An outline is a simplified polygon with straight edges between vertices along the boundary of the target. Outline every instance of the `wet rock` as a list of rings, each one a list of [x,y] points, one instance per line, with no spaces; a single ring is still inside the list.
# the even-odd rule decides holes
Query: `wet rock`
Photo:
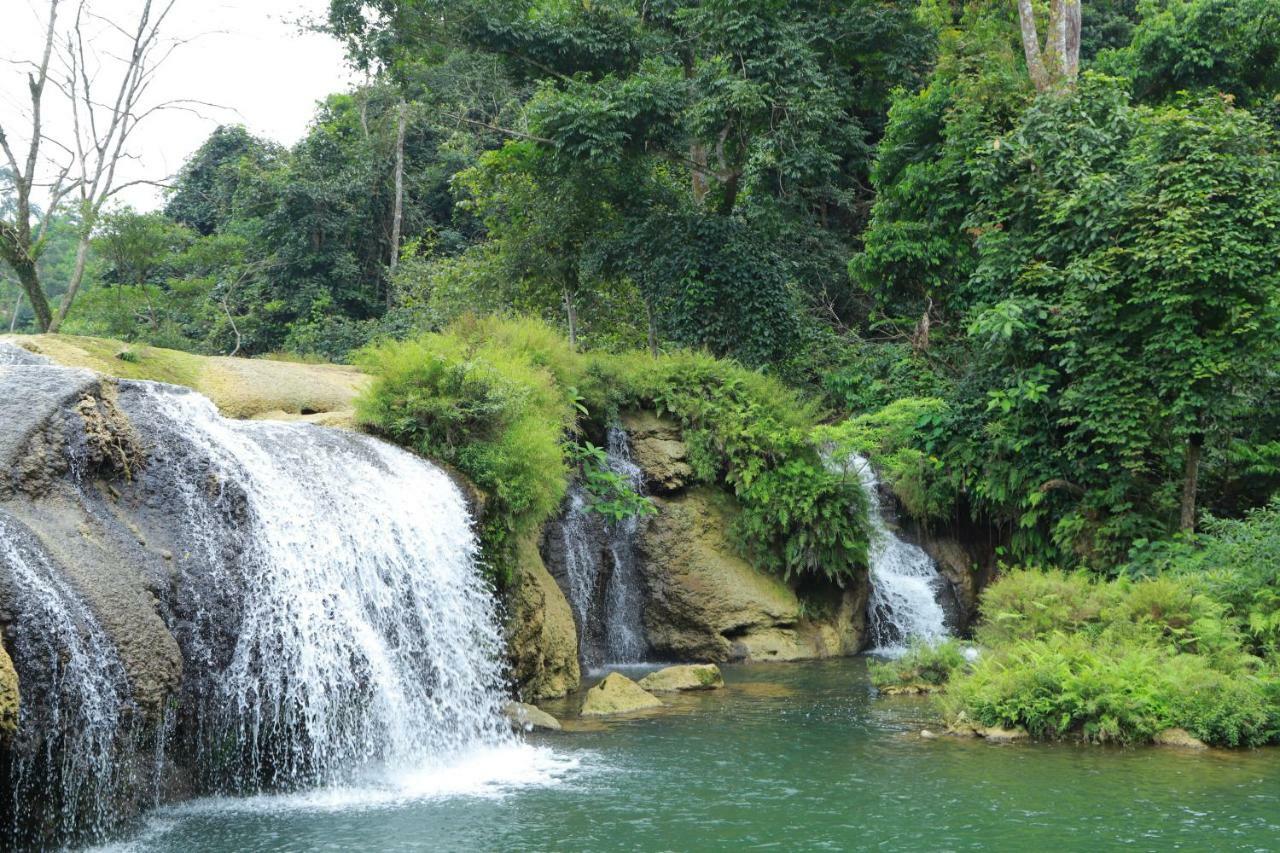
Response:
[[[598,716],[609,716],[660,707],[664,704],[632,680],[614,671],[589,690],[584,698],[580,714],[585,717]]]
[[[647,522],[638,539],[640,566],[648,592],[644,614],[646,633],[653,651],[663,657],[709,661],[784,661],[853,654],[861,649],[866,635],[865,613],[867,589],[865,576],[842,590],[833,588],[820,595],[822,606],[802,608],[796,593],[780,579],[757,570],[739,555],[729,537],[735,511],[729,498],[707,487],[695,487],[675,496],[652,498],[659,512]]]
[[[920,733],[920,738],[928,740],[935,739],[939,736],[932,731],[927,729],[923,729]]]
[[[724,687],[724,680],[718,667],[714,664],[693,664],[667,667],[644,676],[638,683],[641,688],[651,692],[668,692],[718,689]]]
[[[694,472],[688,461],[688,445],[683,441],[680,427],[672,421],[647,411],[625,413],[620,417],[630,439],[632,458],[644,473],[646,488],[650,494],[665,495],[678,491],[690,483]]]
[[[0,646],[0,741],[12,736],[17,730],[20,701],[19,685],[18,676],[11,660],[4,648]]]
[[[533,705],[513,701],[507,703],[503,710],[504,715],[510,722],[515,730],[527,732],[536,731],[561,731],[562,727],[560,722],[550,714]]]
[[[1175,727],[1166,729],[1156,734],[1153,739],[1153,743],[1157,745],[1197,750],[1207,749],[1208,745],[1183,728]]]
[[[522,697],[532,699],[560,697],[577,688],[580,682],[577,631],[570,606],[561,589],[548,572],[533,540],[525,539],[517,544],[517,570],[519,574],[509,598],[508,652],[512,665],[512,673]]]
[[[977,727],[975,732],[984,739],[994,742],[1008,742],[1023,741],[1029,739],[1029,733],[1021,727],[1007,728],[997,726]]]

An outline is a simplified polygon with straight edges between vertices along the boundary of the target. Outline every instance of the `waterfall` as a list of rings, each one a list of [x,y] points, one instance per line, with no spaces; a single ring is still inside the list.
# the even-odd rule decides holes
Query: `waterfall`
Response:
[[[633,516],[613,524],[589,510],[587,494],[579,484],[570,487],[564,516],[559,526],[567,592],[578,628],[580,654],[587,668],[597,668],[609,664],[637,663],[643,660],[648,648],[642,623],[643,595],[635,547],[639,519]],[[623,478],[634,491],[644,494],[644,473],[632,461],[626,431],[615,425],[608,430],[606,449],[609,470]]]
[[[66,476],[40,504],[0,490],[0,627],[21,683],[19,727],[11,743],[0,742],[0,848],[52,846],[102,838],[170,790],[181,796],[295,791],[316,786],[414,792],[441,788],[427,777],[480,763],[498,784],[522,764],[508,749],[539,763],[540,751],[519,747],[503,715],[503,641],[493,593],[477,562],[477,545],[463,494],[440,468],[371,437],[302,423],[224,420],[206,397],[176,387],[122,380],[112,397],[145,445],[146,464],[109,483],[95,483],[78,458],[77,413],[56,415],[49,428],[69,430],[60,445]],[[76,583],[95,583],[93,569],[70,572],[44,540],[66,520],[129,567],[182,654],[181,682],[162,708],[140,713],[128,674],[150,659],[141,637],[112,634]],[[15,380],[24,367],[0,368],[0,379]]]
[[[121,404],[153,440],[150,488],[167,497],[196,553],[181,566],[195,575],[178,584],[177,610],[186,616],[178,638],[188,662],[209,667],[208,677],[189,680],[187,703],[197,716],[194,745],[211,788],[236,792],[340,782],[375,763],[406,770],[444,761],[479,743],[495,743],[508,736],[500,717],[501,639],[491,591],[476,566],[476,546],[463,496],[439,468],[369,437],[296,423],[230,421],[220,417],[206,397],[150,383],[126,383]]]
[[[868,516],[872,530],[869,552],[870,577],[869,624],[872,651],[889,654],[901,653],[912,638],[932,643],[949,635],[946,612],[939,600],[950,591],[947,580],[941,576],[931,558],[918,546],[905,541],[891,528],[881,501],[878,479],[868,459],[855,454],[849,461],[869,499]]]
[[[68,837],[78,831],[99,835],[113,826],[111,794],[117,790],[122,768],[121,752],[131,737],[129,722],[134,710],[122,662],[100,624],[42,552],[30,533],[0,511],[0,568],[6,569],[7,600],[4,607],[22,616],[11,625],[10,642],[14,657],[23,660],[28,677],[23,680],[18,732],[22,748],[11,753],[1,814],[0,847],[7,835],[23,846],[42,847],[45,835]],[[57,827],[28,831],[29,826],[45,809],[54,814]]]

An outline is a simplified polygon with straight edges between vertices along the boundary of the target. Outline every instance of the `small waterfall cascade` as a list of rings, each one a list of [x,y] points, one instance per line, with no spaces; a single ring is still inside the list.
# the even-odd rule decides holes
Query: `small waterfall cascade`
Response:
[[[950,590],[947,580],[940,575],[932,559],[918,546],[905,541],[891,528],[880,496],[879,481],[869,460],[855,454],[848,463],[859,479],[868,497],[868,513],[872,531],[869,553],[870,575],[870,594],[868,608],[871,651],[888,654],[902,653],[912,639],[933,642],[949,636],[946,613],[940,601]]]
[[[589,670],[609,664],[641,663],[648,650],[643,624],[643,590],[635,544],[640,519],[632,517],[613,523],[590,511],[585,490],[575,483],[570,489],[559,533],[562,539],[564,570],[568,596],[578,627],[580,655]],[[615,425],[608,430],[606,448],[609,469],[624,478],[636,493],[644,494],[644,474],[632,460],[626,431]]]
[[[124,408],[157,442],[152,454],[159,491],[174,497],[201,576],[179,585],[185,596],[175,603],[187,627],[179,638],[189,662],[208,668],[209,677],[187,683],[195,719],[192,745],[209,788],[233,793],[350,781],[353,772],[376,765],[407,770],[444,762],[479,744],[494,744],[510,737],[500,718],[501,636],[490,589],[475,564],[477,546],[462,493],[439,469],[409,454],[367,437],[300,424],[222,419],[207,398],[165,386],[138,383],[129,387]]]

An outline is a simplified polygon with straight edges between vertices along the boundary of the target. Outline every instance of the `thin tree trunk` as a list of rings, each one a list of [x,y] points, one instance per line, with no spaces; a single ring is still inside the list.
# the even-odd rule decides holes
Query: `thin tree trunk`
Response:
[[[407,105],[402,99],[399,105],[397,131],[394,183],[394,203],[391,242],[391,255],[389,261],[389,272],[392,277],[397,269],[400,246],[403,215],[403,195],[404,151],[406,131],[406,117]],[[387,290],[387,306],[391,307],[393,289],[389,280]]]
[[[566,286],[563,296],[566,313],[568,328],[568,339],[571,350],[575,351],[578,349],[577,338],[577,312],[573,292]]]
[[[646,314],[648,338],[648,345],[652,357],[657,358],[659,354],[658,347],[657,335],[651,299],[645,298],[644,302],[645,306]]]
[[[20,291],[13,307],[9,328],[10,335],[16,331],[16,325],[21,308],[24,296],[24,294]]]
[[[1041,52],[1041,48],[1034,15],[1034,10],[1031,0],[1017,0],[1022,41],[1029,75],[1037,91],[1043,92],[1049,88],[1049,76]]]
[[[1185,463],[1183,490],[1182,494],[1180,526],[1183,531],[1194,532],[1196,519],[1196,501],[1198,486],[1198,480],[1204,437],[1203,433],[1194,433],[1188,438]]]
[[[57,333],[68,313],[82,283],[87,263],[91,237],[91,224],[87,226],[80,236],[77,248],[76,259],[66,293],[63,295],[58,312],[46,330],[50,333]]]

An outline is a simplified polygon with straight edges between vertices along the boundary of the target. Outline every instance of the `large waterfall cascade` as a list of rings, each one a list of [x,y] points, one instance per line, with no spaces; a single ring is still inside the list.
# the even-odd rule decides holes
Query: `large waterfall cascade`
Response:
[[[208,399],[184,389],[144,382],[120,382],[118,404],[144,439],[147,460],[125,491],[138,518],[171,532],[171,583],[156,605],[183,653],[182,684],[147,771],[130,745],[129,721],[137,718],[120,654],[79,592],[42,548],[39,537],[7,517],[0,502],[0,592],[8,588],[7,642],[23,683],[19,727],[8,761],[5,795],[23,799],[13,810],[14,825],[0,827],[0,848],[22,837],[34,821],[42,839],[98,838],[113,825],[109,811],[150,771],[157,797],[165,761],[178,762],[187,792],[236,794],[379,782],[455,765],[517,744],[502,716],[502,636],[492,593],[477,564],[477,545],[463,495],[440,468],[367,436],[305,424],[223,419]],[[104,530],[120,523],[116,507],[98,513],[93,485],[76,482],[85,510]],[[39,778],[58,786],[51,796],[36,796]],[[52,815],[65,824],[49,830]]]
[[[589,510],[587,497],[581,486],[574,484],[569,493],[561,531],[569,599],[578,627],[580,654],[588,668],[642,662],[648,649],[642,621],[644,595],[635,544],[640,519],[631,517],[616,523],[609,522]],[[606,447],[609,470],[623,477],[636,493],[644,493],[644,474],[632,460],[626,432],[619,425],[608,429]]]
[[[869,459],[855,454],[848,462],[867,494],[872,536],[869,549],[870,593],[868,608],[871,651],[884,654],[900,654],[912,639],[933,642],[949,636],[946,612],[939,600],[950,592],[949,583],[938,571],[934,562],[920,547],[901,538],[890,525],[880,494],[880,485]]]

